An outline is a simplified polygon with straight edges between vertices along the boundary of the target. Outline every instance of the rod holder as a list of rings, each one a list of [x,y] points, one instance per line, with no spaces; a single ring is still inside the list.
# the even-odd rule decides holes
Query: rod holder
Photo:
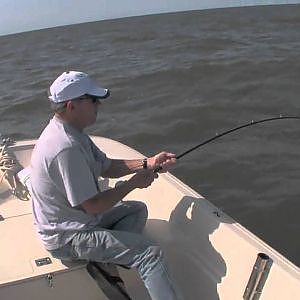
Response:
[[[272,260],[267,254],[263,253],[258,253],[257,258],[244,293],[243,298],[245,300],[257,300],[260,298],[264,286],[270,271],[271,265],[272,267]]]

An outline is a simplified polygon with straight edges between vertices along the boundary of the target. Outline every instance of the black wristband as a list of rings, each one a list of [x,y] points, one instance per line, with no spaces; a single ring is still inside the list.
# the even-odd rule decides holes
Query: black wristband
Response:
[[[147,162],[147,158],[144,158],[142,161],[142,165],[143,169],[147,169],[148,167]]]

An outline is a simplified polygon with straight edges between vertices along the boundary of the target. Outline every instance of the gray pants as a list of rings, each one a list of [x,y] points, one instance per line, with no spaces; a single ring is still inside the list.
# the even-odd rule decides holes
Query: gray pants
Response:
[[[71,243],[62,248],[50,251],[53,256],[62,259],[77,259],[94,261],[122,265],[132,268],[136,268],[142,279],[152,299],[159,300],[173,300],[178,299],[175,295],[174,289],[167,272],[161,248],[151,241],[147,239],[141,234],[146,223],[147,217],[147,208],[144,203],[135,201],[125,201],[120,203],[112,208],[104,214],[98,226],[91,231],[78,232]]]

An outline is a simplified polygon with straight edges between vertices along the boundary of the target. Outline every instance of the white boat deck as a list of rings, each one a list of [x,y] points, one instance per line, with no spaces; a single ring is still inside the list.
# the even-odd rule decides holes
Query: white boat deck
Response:
[[[148,205],[149,217],[145,234],[158,241],[165,251],[170,268],[171,274],[180,287],[186,299],[207,299],[211,300],[224,299],[229,300],[242,299],[249,278],[258,253],[263,252],[270,256],[273,262],[270,272],[260,299],[266,300],[299,299],[300,291],[300,276],[299,269],[274,250],[222,212],[172,175],[167,173],[161,175],[148,190],[136,190],[128,195],[128,199],[144,201]],[[3,183],[0,186],[0,214],[4,220],[0,221],[0,242],[1,248],[0,271],[0,299],[39,299],[38,293],[39,289],[47,289],[48,293],[43,290],[43,299],[66,299],[99,299],[107,299],[98,289],[87,273],[85,267],[85,263],[74,264],[67,266],[60,261],[52,257],[43,247],[33,225],[30,201],[21,201],[9,193],[8,186]],[[130,158],[143,157],[139,153],[126,146],[114,141],[94,136],[94,140],[110,157],[119,158]],[[133,271],[121,271],[129,292],[134,299],[148,299],[144,288]],[[23,166],[27,166],[34,141],[24,141],[13,148],[17,157]],[[50,257],[52,263],[42,266],[37,266],[36,259]],[[53,282],[58,288],[53,290],[48,286],[50,281],[44,279],[54,274]],[[114,185],[113,181],[102,181],[103,186]],[[54,294],[57,290],[61,294]]]

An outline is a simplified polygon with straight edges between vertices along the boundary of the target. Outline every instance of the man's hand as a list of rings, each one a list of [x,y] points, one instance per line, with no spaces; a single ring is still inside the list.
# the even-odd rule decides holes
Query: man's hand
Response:
[[[176,163],[176,155],[172,153],[165,152],[161,152],[152,157],[148,158],[147,163],[148,167],[150,170],[154,170],[158,168],[160,169],[159,172],[166,172],[168,168]]]
[[[149,187],[151,185],[155,178],[159,177],[158,176],[157,174],[150,170],[143,170],[137,173],[128,180],[129,183],[135,188],[139,188],[141,189]]]

